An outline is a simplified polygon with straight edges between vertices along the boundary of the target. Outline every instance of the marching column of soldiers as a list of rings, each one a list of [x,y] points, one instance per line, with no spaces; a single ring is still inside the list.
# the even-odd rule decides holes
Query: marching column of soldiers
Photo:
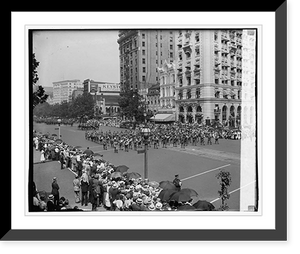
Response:
[[[219,144],[219,133],[211,130],[207,131],[201,129],[197,130],[192,130],[177,128],[172,128],[166,129],[156,128],[152,130],[148,140],[148,145],[150,148],[153,144],[153,149],[158,149],[161,144],[162,148],[166,148],[171,145],[174,147],[181,146],[179,147],[184,148],[190,144],[196,146],[200,141],[200,145],[208,145],[212,145],[212,137],[215,141],[214,144]],[[101,130],[86,130],[85,134],[85,138],[92,141],[103,145],[103,149],[107,151],[108,147],[113,148],[115,153],[118,153],[118,150],[123,150],[128,153],[129,149],[137,150],[138,148],[142,148],[143,142],[143,136],[139,130],[111,131],[104,132]],[[205,144],[205,139],[207,139],[207,143]]]

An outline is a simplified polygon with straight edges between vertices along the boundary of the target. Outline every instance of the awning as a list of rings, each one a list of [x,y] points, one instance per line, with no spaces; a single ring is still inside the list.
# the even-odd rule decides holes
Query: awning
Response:
[[[175,121],[175,115],[173,114],[157,114],[149,119],[152,121],[159,122],[164,122]]]

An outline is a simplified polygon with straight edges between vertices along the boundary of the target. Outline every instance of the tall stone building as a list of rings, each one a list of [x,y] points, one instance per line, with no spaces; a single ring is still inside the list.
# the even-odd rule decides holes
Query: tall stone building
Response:
[[[233,126],[240,125],[241,105],[242,69],[242,30],[180,30],[176,40],[177,51],[176,62],[177,78],[175,90],[176,102],[176,110],[177,120],[190,123],[196,122],[201,123],[210,123],[216,121]]]
[[[163,61],[173,62],[175,58],[175,40],[177,31],[173,30],[120,30],[118,42],[119,46],[120,66],[120,78],[121,92],[131,89],[137,91],[146,98],[149,88],[153,85],[159,83],[159,77],[157,67],[163,64]]]

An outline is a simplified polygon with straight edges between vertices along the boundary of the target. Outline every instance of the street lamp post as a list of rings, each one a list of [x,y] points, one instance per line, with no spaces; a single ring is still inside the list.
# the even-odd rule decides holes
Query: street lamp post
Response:
[[[61,119],[59,119],[57,120],[58,124],[59,128],[58,126],[59,130],[58,128],[59,132],[59,139],[61,137],[60,133],[60,129]]]
[[[141,131],[143,135],[144,139],[144,150],[145,148],[144,155],[144,179],[148,179],[148,152],[147,154],[148,146],[148,140],[150,133],[150,127],[149,129],[146,125],[145,127],[143,127]]]

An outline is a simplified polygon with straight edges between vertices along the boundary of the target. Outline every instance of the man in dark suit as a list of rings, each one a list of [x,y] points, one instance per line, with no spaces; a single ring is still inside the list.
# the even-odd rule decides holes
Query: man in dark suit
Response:
[[[81,193],[82,191],[81,203],[82,207],[84,203],[86,207],[88,204],[88,195],[89,185],[88,180],[86,180],[82,179],[81,182]]]
[[[51,193],[48,198],[49,199],[47,203],[47,211],[55,211],[56,209],[56,207],[54,203],[54,197]]]
[[[54,197],[54,205],[57,206],[58,206],[59,202],[59,185],[57,184],[57,180],[55,176],[53,179],[52,185],[52,189],[51,193]]]

